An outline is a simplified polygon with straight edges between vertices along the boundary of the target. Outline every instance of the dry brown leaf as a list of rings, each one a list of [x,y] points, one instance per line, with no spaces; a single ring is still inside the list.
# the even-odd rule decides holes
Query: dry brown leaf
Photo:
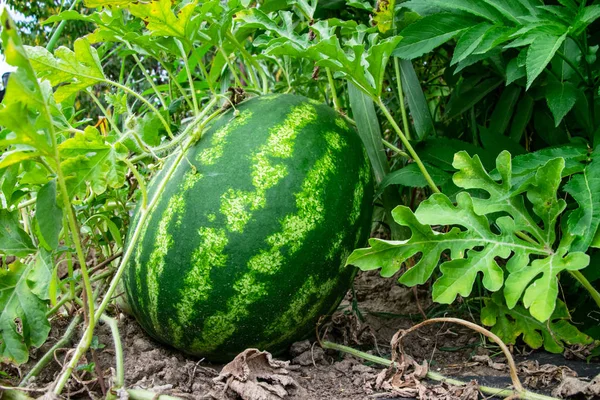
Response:
[[[562,381],[566,378],[576,377],[577,373],[571,369],[565,366],[557,366],[550,364],[539,365],[539,362],[534,360],[528,360],[518,364],[518,371],[521,375],[525,375],[524,384],[534,389],[541,388],[546,388]]]
[[[588,382],[582,380],[574,377],[565,377],[561,383],[552,392],[552,396],[564,398],[581,395],[588,399],[596,399],[600,398],[600,375],[597,375],[592,381]]]
[[[231,391],[244,400],[276,400],[283,399],[293,394],[301,394],[305,392],[290,375],[287,369],[289,362],[282,361],[273,359],[270,353],[256,349],[247,349],[228,364],[224,366],[218,377],[214,378],[214,382],[223,385],[223,394]]]
[[[502,363],[493,361],[488,355],[476,355],[472,357],[473,361],[485,364],[491,368],[500,371],[504,371],[508,370],[508,367],[506,363]]]

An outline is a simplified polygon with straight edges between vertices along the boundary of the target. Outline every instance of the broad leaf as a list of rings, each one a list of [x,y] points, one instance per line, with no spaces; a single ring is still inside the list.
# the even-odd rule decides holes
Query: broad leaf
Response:
[[[7,210],[0,210],[0,254],[11,256],[23,257],[34,252],[35,248],[30,237],[27,234],[21,227],[16,212],[9,213]]]
[[[503,22],[503,13],[499,12],[499,10],[483,1],[479,0],[414,0],[401,4],[405,7],[417,10],[421,7],[423,2],[427,7],[435,6],[442,10],[446,11],[467,13],[480,18],[484,18],[492,22],[499,23]]]
[[[575,104],[577,99],[578,91],[577,87],[573,84],[567,81],[561,82],[555,79],[550,79],[546,88],[546,98],[547,104],[554,117],[556,127],[558,127],[562,120]]]
[[[487,193],[486,197],[473,197],[464,190],[456,196],[457,204],[453,205],[444,194],[435,194],[420,204],[415,213],[405,206],[396,207],[393,214],[395,220],[401,225],[409,227],[413,233],[409,240],[401,241],[370,240],[371,248],[354,250],[346,262],[365,270],[381,268],[382,276],[393,276],[409,258],[420,254],[421,258],[399,278],[399,282],[412,286],[425,283],[439,264],[442,252],[449,252],[451,260],[440,263],[441,275],[433,285],[433,300],[442,303],[452,303],[457,295],[468,296],[479,273],[483,274],[483,286],[491,291],[498,291],[504,284],[504,272],[498,263],[500,259],[507,260],[508,277],[504,289],[509,307],[514,307],[523,293],[523,304],[537,320],[546,321],[554,311],[557,294],[558,275],[561,271],[583,269],[589,262],[589,256],[580,252],[568,252],[572,238],[565,236],[555,252],[554,247],[557,219],[566,206],[565,201],[556,197],[565,163],[561,158],[551,159],[525,180],[513,185],[511,157],[508,152],[501,153],[495,162],[501,178],[499,183],[487,173],[477,156],[471,157],[465,152],[456,153],[453,165],[459,171],[453,175],[454,184],[464,189]],[[524,196],[532,205],[534,216],[525,205]],[[433,231],[432,226],[449,226],[442,231]]]
[[[454,54],[451,63],[453,65],[463,60],[468,56],[472,54],[482,41],[486,32],[494,26],[487,22],[482,22],[465,31],[460,37],[454,50]]]
[[[101,194],[109,187],[117,188],[122,186],[125,181],[126,166],[122,160],[127,154],[126,148],[120,143],[113,145],[105,142],[96,128],[87,127],[84,133],[78,133],[72,138],[59,145],[62,162],[61,167],[65,175],[67,185],[70,195],[85,195],[88,185],[94,193]]]
[[[9,265],[9,269],[0,268],[0,359],[4,362],[13,362],[19,364],[27,362],[29,354],[28,348],[41,346],[47,338],[50,330],[50,325],[46,317],[47,306],[45,301],[33,292],[39,288],[35,285],[37,270],[40,266],[36,262],[25,265],[16,261]]]
[[[194,34],[190,30],[190,26],[196,5],[196,1],[185,4],[176,15],[171,8],[172,0],[159,0],[148,2],[137,2],[129,5],[128,9],[133,15],[138,17],[146,23],[146,28],[154,35],[176,37],[187,40],[190,34]]]
[[[63,220],[63,213],[61,208],[57,204],[57,198],[56,181],[52,180],[45,185],[38,191],[36,203],[35,216],[39,230],[40,241],[45,244],[48,250],[54,250],[58,245],[59,234],[62,228]]]
[[[390,185],[400,185],[408,187],[416,187],[423,188],[428,186],[428,184],[423,175],[423,174],[415,163],[411,163],[402,168],[392,172],[385,176],[378,188],[379,191],[381,191]],[[431,176],[436,186],[442,186],[449,180],[451,176],[449,173],[431,165],[426,165],[427,170]]]
[[[578,236],[572,246],[573,250],[582,251],[586,251],[592,242],[600,224],[600,147],[597,147],[592,154],[592,161],[585,169],[582,174],[578,174],[572,177],[570,181],[565,185],[564,190],[572,196],[580,206],[570,214],[567,221],[569,234]]]
[[[566,38],[566,33],[561,36],[539,35],[536,38],[530,46],[527,53],[526,69],[527,73],[527,90],[532,85],[534,81],[543,71],[552,59]]]
[[[26,47],[28,55],[37,74],[41,78],[48,79],[53,86],[61,85],[55,92],[54,96],[57,102],[61,102],[82,90],[106,80],[96,49],[92,47],[88,40],[84,38],[79,38],[74,43],[74,51],[64,47],[57,48],[54,56],[43,47]]]
[[[580,331],[570,323],[570,316],[564,303],[558,300],[554,311],[548,322],[543,323],[532,317],[523,306],[518,305],[511,309],[507,307],[500,294],[494,294],[491,299],[485,300],[485,306],[481,311],[481,323],[492,327],[491,331],[497,335],[507,344],[516,344],[517,339],[522,336],[525,343],[533,349],[537,349],[543,346],[546,351],[553,353],[561,353],[564,349],[564,345],[585,344],[593,343],[593,339]]]
[[[403,29],[400,34],[403,38],[392,55],[405,59],[411,59],[419,57],[441,45],[454,37],[460,33],[470,28],[478,22],[476,19],[467,16],[448,13],[441,13],[425,17]]]

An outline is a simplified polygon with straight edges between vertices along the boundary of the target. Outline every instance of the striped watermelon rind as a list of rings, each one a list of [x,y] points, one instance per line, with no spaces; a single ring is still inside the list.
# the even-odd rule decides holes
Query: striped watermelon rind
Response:
[[[366,153],[356,132],[331,108],[300,96],[290,95],[273,95],[254,98],[223,114],[188,152],[168,180],[157,204],[141,228],[140,236],[125,272],[124,281],[129,305],[140,324],[152,336],[185,352],[216,361],[227,361],[248,347],[256,347],[278,353],[311,332],[320,316],[331,312],[343,298],[355,273],[355,268],[345,266],[345,260],[351,251],[365,242],[370,230],[373,194],[372,172]],[[148,186],[152,198],[174,156]],[[131,230],[136,228],[138,209]]]

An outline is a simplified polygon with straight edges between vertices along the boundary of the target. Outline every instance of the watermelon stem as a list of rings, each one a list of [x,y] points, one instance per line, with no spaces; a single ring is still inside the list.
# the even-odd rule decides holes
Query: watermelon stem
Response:
[[[398,135],[401,141],[408,152],[419,168],[426,180],[429,186],[434,193],[440,193],[440,192],[420,158],[404,134],[383,102],[380,96],[374,99],[382,111],[392,126],[392,127]]]
[[[388,359],[363,352],[350,347],[327,341],[322,341],[321,348],[340,351],[354,356],[383,366],[399,368],[399,364]],[[487,386],[479,385],[478,388],[481,392],[489,395],[507,398],[518,398],[532,400],[558,400],[560,399],[539,394],[525,390],[520,391],[508,389],[501,389]],[[438,373],[428,370],[426,377],[435,381],[445,382],[457,386],[464,386],[468,383],[456,379],[450,378]]]
[[[326,68],[326,72],[328,80],[330,87],[332,98],[334,105],[335,110],[341,113],[342,109],[339,99],[337,95],[335,84],[330,68]]]

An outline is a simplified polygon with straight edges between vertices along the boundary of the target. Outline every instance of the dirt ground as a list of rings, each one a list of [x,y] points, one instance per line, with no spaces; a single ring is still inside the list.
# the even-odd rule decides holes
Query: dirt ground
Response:
[[[397,285],[394,279],[383,279],[375,272],[358,274],[354,285],[356,302],[350,294],[322,331],[328,340],[354,347],[390,359],[390,339],[400,329],[407,329],[421,320],[414,291]],[[252,394],[238,395],[217,378],[223,367],[189,357],[156,342],[146,335],[132,318],[121,313],[119,323],[124,350],[126,387],[144,389],[188,399],[235,398],[250,398]],[[276,360],[271,362],[278,386],[274,392],[280,396],[263,398],[310,399],[339,399],[398,398],[377,385],[377,379],[384,367],[333,351],[325,351],[314,342],[307,340],[293,344],[289,353],[276,358],[290,362],[286,365]],[[501,357],[488,358],[499,353],[496,346],[483,347],[481,337],[464,327],[438,324],[426,327],[405,338],[405,351],[418,361],[428,360],[430,369],[468,382],[473,378],[485,384],[505,386],[509,384],[508,370]],[[101,371],[107,388],[114,373],[114,350],[109,328],[102,324],[97,331],[98,341],[94,355],[88,353],[82,364],[96,363],[96,371],[79,367],[64,394],[72,398],[102,398],[102,389],[96,376]],[[577,375],[573,370],[541,365],[531,361],[520,366],[525,385],[548,392],[567,377]],[[53,326],[49,341],[41,348],[33,351],[31,361],[17,370],[4,365],[1,369],[10,376],[13,384],[17,382],[16,376],[24,376],[31,367],[62,335],[69,321],[56,320]],[[68,348],[56,353],[55,360],[28,385],[33,388],[44,388],[54,379],[68,353]],[[427,311],[431,306],[429,293],[424,289],[418,292],[420,306]],[[587,364],[581,373],[591,378],[600,372],[600,364]],[[446,395],[446,397],[427,397],[433,399],[473,398],[468,396]],[[549,359],[551,363],[560,364],[567,361],[561,356]]]

